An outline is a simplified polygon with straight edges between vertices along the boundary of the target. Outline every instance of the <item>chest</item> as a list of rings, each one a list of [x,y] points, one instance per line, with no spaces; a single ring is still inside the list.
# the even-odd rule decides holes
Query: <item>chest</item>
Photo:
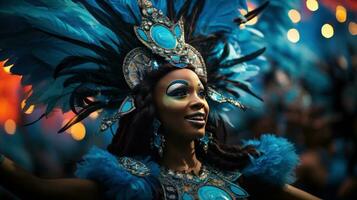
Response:
[[[159,179],[161,184],[164,197],[165,200],[224,200],[245,199],[249,196],[247,192],[236,183],[240,175],[240,172],[221,172],[216,170],[212,168],[207,167],[201,171],[201,172],[197,177],[196,175],[179,173],[168,170],[162,170],[160,174]]]

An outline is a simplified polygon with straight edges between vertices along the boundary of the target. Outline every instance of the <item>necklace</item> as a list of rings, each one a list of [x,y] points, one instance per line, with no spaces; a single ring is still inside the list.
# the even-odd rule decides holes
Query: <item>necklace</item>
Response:
[[[164,193],[164,199],[169,200],[195,200],[193,199],[205,200],[222,199],[222,200],[245,199],[249,196],[245,190],[235,183],[241,174],[237,171],[233,172],[226,172],[220,171],[209,166],[202,165],[201,169],[198,175],[193,174],[192,172],[188,173],[180,172],[171,170],[161,166],[159,179]]]

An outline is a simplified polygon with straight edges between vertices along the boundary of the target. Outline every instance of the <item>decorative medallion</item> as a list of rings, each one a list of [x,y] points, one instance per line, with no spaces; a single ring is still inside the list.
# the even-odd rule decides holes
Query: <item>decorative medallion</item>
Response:
[[[119,165],[132,174],[141,177],[150,175],[150,169],[143,163],[139,161],[132,158],[126,157],[118,157]]]

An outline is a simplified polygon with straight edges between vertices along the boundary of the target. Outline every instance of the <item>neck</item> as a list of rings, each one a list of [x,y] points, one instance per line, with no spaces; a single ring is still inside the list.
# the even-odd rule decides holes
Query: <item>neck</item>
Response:
[[[197,159],[195,151],[195,145],[193,140],[189,141],[184,141],[179,139],[171,138],[167,138],[166,143],[166,148],[165,146],[163,157],[160,164],[170,169],[175,171],[186,172],[192,172],[195,174],[199,174],[199,173],[201,166],[201,162]]]

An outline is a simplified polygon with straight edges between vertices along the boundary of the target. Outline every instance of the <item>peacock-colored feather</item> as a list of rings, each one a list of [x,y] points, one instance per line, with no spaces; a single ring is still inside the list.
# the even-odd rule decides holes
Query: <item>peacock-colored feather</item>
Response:
[[[0,59],[9,59],[9,63],[15,64],[11,72],[22,76],[22,85],[32,85],[32,94],[27,100],[27,104],[46,105],[45,117],[56,107],[66,111],[71,110],[78,115],[64,126],[61,131],[80,121],[96,110],[102,109],[109,112],[118,108],[121,101],[131,92],[124,79],[122,72],[122,64],[126,54],[135,47],[143,46],[134,34],[133,26],[141,23],[140,10],[136,0],[65,0],[61,1],[49,0],[26,0],[10,1],[0,0],[0,17],[5,20],[0,20],[0,26],[7,29],[0,29]],[[249,81],[259,72],[256,60],[265,61],[261,56],[265,49],[261,46],[249,45],[249,41],[254,42],[261,38],[259,32],[252,28],[243,30],[238,26],[259,13],[265,8],[266,4],[243,16],[238,9],[247,9],[245,0],[194,0],[190,1],[154,0],[153,5],[171,18],[174,22],[182,18],[184,22],[186,42],[194,46],[202,55],[206,62],[208,74],[208,84],[220,92],[243,101],[247,94],[259,99]]]

